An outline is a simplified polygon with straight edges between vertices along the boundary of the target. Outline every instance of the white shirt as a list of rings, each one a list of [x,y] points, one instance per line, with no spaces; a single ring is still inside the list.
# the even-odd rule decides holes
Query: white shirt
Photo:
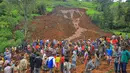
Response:
[[[78,47],[78,51],[81,52],[82,48],[81,50],[81,47]]]
[[[53,56],[49,56],[51,57],[48,57],[48,61],[51,61],[49,60],[53,59],[53,67],[56,67],[55,58]]]
[[[45,60],[46,54],[44,52],[43,57],[42,59]]]
[[[39,52],[42,54],[44,54],[44,50],[43,49]]]
[[[11,66],[8,66],[4,68],[4,73],[11,73],[12,71],[12,70]]]

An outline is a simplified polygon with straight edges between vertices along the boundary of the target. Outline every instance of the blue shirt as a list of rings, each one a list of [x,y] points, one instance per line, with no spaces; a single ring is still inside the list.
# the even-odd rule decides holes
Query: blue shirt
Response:
[[[44,45],[43,44],[43,40],[40,40],[40,46]]]
[[[112,56],[112,49],[107,49],[106,52],[108,56]]]

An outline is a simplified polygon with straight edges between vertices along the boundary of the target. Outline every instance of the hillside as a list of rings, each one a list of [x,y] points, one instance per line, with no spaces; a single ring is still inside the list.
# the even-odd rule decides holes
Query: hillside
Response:
[[[67,40],[73,40],[79,38],[83,38],[87,39],[90,38],[95,39],[101,36],[106,35],[106,33],[105,33],[95,25],[91,22],[90,18],[86,15],[86,11],[85,9],[73,8],[59,7],[57,7],[53,10],[54,11],[46,15],[34,17],[36,18],[33,20],[31,25],[29,25],[33,27],[29,27],[30,29],[31,35],[33,40],[34,39],[55,39],[53,38],[60,40],[66,39]]]

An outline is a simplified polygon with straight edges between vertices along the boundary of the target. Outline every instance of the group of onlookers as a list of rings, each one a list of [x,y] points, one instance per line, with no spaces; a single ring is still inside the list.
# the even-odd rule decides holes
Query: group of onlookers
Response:
[[[59,73],[72,73],[78,70],[77,64],[84,64],[84,70],[83,72],[87,73],[91,73],[93,69],[98,69],[101,64],[102,64],[101,61],[105,59],[108,65],[114,65],[113,68],[114,66],[115,73],[127,73],[126,68],[127,70],[127,65],[129,61],[130,57],[130,53],[128,49],[129,49],[130,43],[130,39],[127,37],[123,38],[122,35],[114,35],[111,37],[104,36],[99,38],[98,38],[95,40],[90,39],[86,40],[84,40],[80,39],[75,41],[70,41],[72,42],[65,40],[60,41],[53,39],[55,40],[48,40],[50,39],[44,40],[36,40],[34,41],[30,44],[25,41],[23,43],[21,47],[16,47],[6,48],[4,53],[0,55],[0,72],[9,73],[37,73],[44,72],[44,73],[49,71],[49,73],[54,73],[52,72]]]

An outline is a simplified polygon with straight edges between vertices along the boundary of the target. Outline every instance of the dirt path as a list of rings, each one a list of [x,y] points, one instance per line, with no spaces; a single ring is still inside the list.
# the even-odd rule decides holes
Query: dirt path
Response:
[[[75,29],[76,29],[76,32],[71,36],[65,39],[66,40],[70,41],[81,36],[83,32],[88,31],[92,32],[93,33],[99,33],[93,30],[91,30],[84,28],[83,28],[79,26],[80,20],[82,17],[84,13],[80,11],[77,9],[78,10],[72,9],[70,10],[61,10],[62,14],[63,12],[64,18],[69,19],[71,19]],[[76,19],[74,16],[74,13],[76,13],[80,15],[80,17],[79,15]],[[70,17],[66,15],[69,14],[70,14]]]

